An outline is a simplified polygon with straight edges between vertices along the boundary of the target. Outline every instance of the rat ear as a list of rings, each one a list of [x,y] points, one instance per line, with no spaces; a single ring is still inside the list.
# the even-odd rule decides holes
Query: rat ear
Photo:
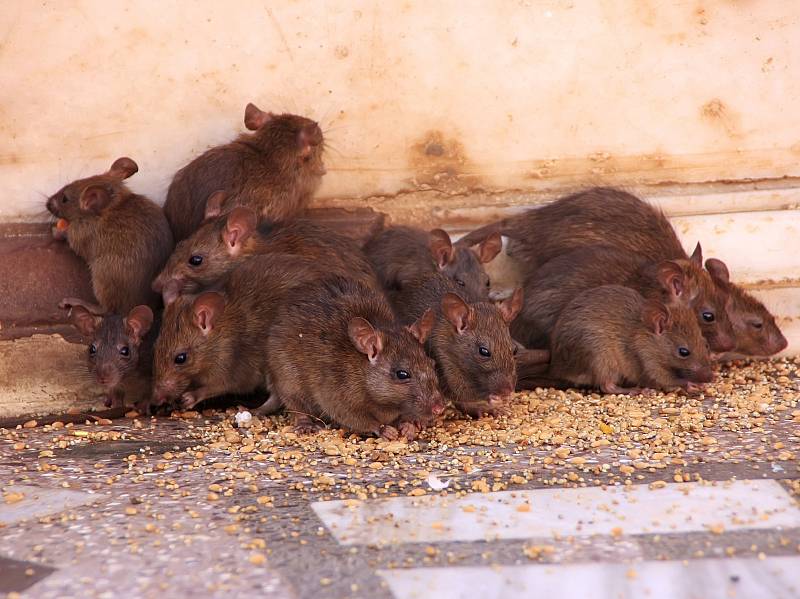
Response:
[[[450,292],[443,296],[441,306],[443,315],[454,327],[459,334],[461,334],[474,325],[475,312],[459,295]]]
[[[358,351],[366,355],[372,365],[376,362],[379,354],[383,348],[383,342],[380,335],[366,319],[359,317],[354,317],[348,324],[348,333],[351,340]]]
[[[213,220],[221,215],[223,206],[227,198],[227,193],[222,190],[218,190],[210,195],[206,201],[204,216],[204,221]]]
[[[181,284],[176,279],[172,278],[167,281],[162,287],[162,291],[161,292],[164,305],[167,306],[173,303],[181,294]]]
[[[430,333],[435,323],[436,315],[432,309],[428,308],[419,319],[407,327],[407,328],[418,341],[422,344],[424,344]]]
[[[115,178],[122,180],[126,179],[138,172],[138,165],[131,158],[125,157],[120,157],[111,166],[107,174]]]
[[[139,305],[132,308],[123,322],[126,333],[131,340],[138,345],[144,336],[150,329],[152,325],[154,316],[152,311],[147,305]]]
[[[662,303],[655,300],[647,300],[642,309],[642,319],[651,331],[658,335],[662,335],[667,330],[671,323],[670,314],[667,308]]]
[[[690,261],[694,263],[698,267],[702,268],[703,264],[702,250],[700,242],[698,242],[691,256],[690,257]]]
[[[273,118],[272,114],[261,110],[252,103],[248,103],[245,110],[244,123],[247,129],[253,131],[257,131],[269,122]]]
[[[225,227],[222,232],[222,238],[229,254],[236,255],[241,248],[242,243],[248,239],[253,233],[257,224],[257,218],[255,212],[251,209],[246,207],[238,206],[231,211],[228,215]]]
[[[225,300],[222,295],[216,292],[204,292],[197,297],[193,303],[194,323],[204,335],[208,335],[213,329],[217,319],[221,317],[225,309]]]
[[[678,298],[685,292],[685,274],[680,265],[672,261],[663,261],[657,265],[657,279],[664,290],[668,292],[674,298]]]
[[[499,254],[502,249],[502,235],[498,232],[494,232],[478,245],[478,249],[476,251],[479,261],[483,264],[490,262]]]
[[[523,305],[523,290],[521,287],[517,287],[513,292],[512,296],[496,303],[496,306],[499,308],[504,321],[509,324],[514,320],[519,313]]]
[[[728,269],[725,263],[718,259],[714,258],[709,258],[705,263],[706,270],[708,271],[714,281],[726,285],[730,283],[730,277]]]
[[[68,310],[68,318],[72,325],[82,334],[86,336],[93,336],[102,322],[102,317],[94,314],[86,307],[78,304],[66,304],[62,306]]]
[[[318,127],[317,123],[309,123],[302,127],[298,134],[298,144],[300,157],[303,158],[309,157],[312,151],[312,146],[315,146],[319,144],[318,136],[316,135]]]
[[[432,255],[440,270],[455,260],[455,249],[447,232],[441,229],[434,229],[429,232],[429,247]]]
[[[105,186],[99,185],[91,185],[82,191],[80,196],[79,203],[81,210],[90,212],[99,213],[102,209],[106,207],[111,200],[111,195],[109,191]]]

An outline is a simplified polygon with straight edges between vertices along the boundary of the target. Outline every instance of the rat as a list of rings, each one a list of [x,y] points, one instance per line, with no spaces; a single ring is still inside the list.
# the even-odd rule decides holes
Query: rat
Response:
[[[269,379],[275,394],[293,417],[299,432],[312,432],[323,422],[332,422],[358,434],[375,434],[391,440],[401,435],[411,440],[419,429],[444,410],[444,402],[438,390],[434,363],[426,354],[422,346],[433,325],[433,314],[429,310],[405,327],[398,323],[385,297],[377,290],[358,281],[334,276],[294,289],[289,300],[283,304],[270,329],[267,345]]]
[[[495,258],[502,248],[502,241],[499,234],[490,235],[474,248],[459,243],[453,244],[447,232],[441,229],[434,229],[429,232],[406,226],[394,226],[381,231],[368,240],[363,249],[373,266],[383,287],[390,291],[397,291],[410,282],[440,272],[452,279],[461,288],[460,293],[470,299],[482,300],[487,298],[490,288],[490,279],[483,266]]]
[[[232,142],[211,148],[182,168],[176,173],[168,190],[164,210],[177,242],[191,235],[204,220],[207,199],[218,190],[226,192],[224,204],[215,207],[220,213],[239,204],[253,208],[260,219],[283,220],[291,219],[301,214],[318,188],[325,173],[323,159],[324,143],[322,131],[316,122],[303,116],[265,112],[251,103],[246,106],[244,121],[246,128],[253,132],[242,134]]]
[[[67,221],[66,240],[72,250],[88,263],[94,294],[99,304],[90,306],[95,313],[126,314],[137,305],[158,306],[159,298],[150,288],[153,279],[164,265],[174,245],[169,226],[160,207],[144,196],[131,192],[123,181],[139,171],[136,163],[128,157],[116,159],[107,173],[74,181],[64,187],[48,199],[47,208],[55,217]],[[67,298],[63,304],[89,304],[73,298]]]
[[[598,187],[582,191],[478,229],[463,238],[464,243],[478,243],[491,234],[501,233],[509,237],[508,253],[521,264],[526,279],[534,276],[536,270],[555,257],[581,247],[596,245],[608,245],[640,255],[652,262],[688,258],[671,224],[662,211],[631,194],[618,189]],[[774,317],[754,298],[741,288],[730,282],[718,285],[721,293],[735,299],[727,304],[727,317],[732,322],[759,322],[770,329],[770,333],[762,338],[766,345],[753,342],[748,326],[739,326],[735,331],[740,335],[750,335],[751,339],[740,342],[742,350],[756,351],[755,356],[779,346],[782,335],[777,328],[763,323],[774,323]],[[712,259],[724,266],[721,261]]]
[[[728,297],[714,282],[702,264],[702,250],[699,243],[691,258],[668,260],[652,263],[643,256],[609,246],[589,246],[578,248],[552,259],[537,270],[524,286],[526,301],[520,315],[512,325],[512,336],[527,347],[549,347],[549,336],[561,311],[575,297],[587,289],[603,285],[621,285],[635,289],[647,299],[656,299],[668,305],[681,304],[690,307],[694,312],[704,337],[708,340],[711,350],[717,352],[729,351],[735,345],[735,334],[725,309]]]
[[[117,407],[125,405],[126,401],[140,409],[148,404],[151,390],[152,358],[153,345],[158,333],[158,322],[154,322],[154,314],[150,307],[145,305],[134,306],[126,316],[114,314],[103,316],[97,315],[91,310],[92,306],[81,303],[67,305],[69,320],[84,337],[90,339],[87,349],[87,365],[89,373],[97,383],[103,387],[105,395],[104,400],[106,407]]]
[[[495,413],[502,410],[506,401],[514,391],[516,380],[515,348],[509,332],[509,323],[513,321],[522,306],[522,290],[517,288],[510,297],[496,304],[485,301],[468,301],[459,294],[459,288],[450,278],[440,272],[410,283],[392,297],[393,306],[402,322],[409,323],[419,318],[430,307],[436,312],[436,323],[426,343],[428,354],[435,360],[441,390],[460,410],[473,417]]]
[[[728,297],[726,309],[734,330],[736,342],[730,353],[751,356],[769,356],[781,352],[788,346],[788,342],[777,325],[774,317],[760,301],[740,287],[731,283],[728,268],[722,261],[712,258],[705,261],[706,268],[718,287],[727,291]]]
[[[308,257],[324,265],[329,273],[356,277],[365,282],[377,283],[372,267],[355,241],[319,224],[306,219],[285,223],[264,222],[258,225],[255,211],[247,207],[236,207],[230,212],[205,223],[189,237],[179,242],[163,270],[153,283],[153,289],[163,294],[165,303],[172,301],[176,293],[194,293],[212,284],[245,260],[254,255],[275,254],[290,254]]]
[[[696,391],[700,384],[713,381],[713,375],[708,348],[692,311],[683,305],[666,306],[657,300],[644,298],[632,288],[616,285],[605,285],[586,290],[571,301],[560,314],[551,335],[551,361],[543,375],[541,366],[534,366],[521,373],[519,387],[553,386],[563,388],[572,386],[598,388],[605,394],[632,394],[641,392],[641,387],[668,391],[682,388],[688,391]]]
[[[326,272],[317,262],[304,257],[277,254],[264,256],[253,256],[234,269],[211,289],[200,294],[179,296],[165,307],[161,328],[154,350],[154,384],[152,404],[156,407],[175,403],[186,410],[209,398],[225,394],[245,395],[268,389],[265,353],[268,330],[276,311],[291,289],[306,282],[324,277]]]

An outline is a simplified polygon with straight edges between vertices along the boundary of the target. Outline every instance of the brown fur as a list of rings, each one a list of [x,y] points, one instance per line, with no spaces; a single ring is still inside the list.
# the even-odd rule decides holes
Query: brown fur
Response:
[[[414,281],[439,272],[450,278],[460,287],[459,291],[464,297],[478,301],[487,299],[491,281],[482,264],[492,260],[501,251],[501,240],[499,234],[484,240],[474,249],[463,245],[453,244],[445,231],[438,229],[427,232],[410,227],[398,226],[387,228],[376,235],[365,244],[364,252],[371,262],[383,287],[388,290],[395,291]]]
[[[773,316],[762,303],[739,287],[730,282],[727,267],[720,260],[710,259],[706,261],[706,268],[710,273],[716,285],[728,293],[728,299],[726,309],[733,327],[736,339],[736,344],[731,353],[742,355],[757,356],[769,356],[784,350],[788,346],[788,342],[777,325]]]
[[[499,305],[483,302],[468,302],[458,295],[460,289],[452,280],[440,273],[435,273],[426,278],[407,284],[402,291],[392,296],[393,305],[402,322],[409,323],[420,317],[428,308],[433,308],[437,316],[433,331],[426,344],[427,351],[436,362],[440,385],[444,394],[466,413],[476,417],[484,413],[492,413],[502,407],[502,402],[513,392],[516,380],[514,347],[508,328],[522,304],[521,291]],[[481,346],[490,351],[489,358],[480,354]],[[459,322],[459,308],[464,316],[463,322]],[[449,305],[444,301],[449,295],[449,301]]]
[[[177,242],[192,234],[204,220],[207,200],[215,191],[222,190],[228,194],[223,211],[238,205],[252,207],[261,219],[288,220],[302,213],[319,186],[325,171],[322,159],[324,146],[322,132],[315,122],[305,117],[289,114],[274,115],[262,112],[252,105],[248,105],[245,117],[246,125],[255,132],[242,134],[232,142],[209,149],[177,172],[169,188],[164,209]]]
[[[527,277],[532,277],[537,269],[555,257],[577,248],[600,244],[635,253],[652,262],[688,258],[672,226],[660,210],[624,191],[608,188],[593,188],[560,199],[552,203],[480,228],[464,238],[465,243],[478,243],[488,235],[499,232],[509,237],[509,253],[523,265]],[[748,355],[770,355],[783,346],[783,336],[774,322],[774,317],[759,303],[742,289],[729,282],[718,285],[718,298],[723,295],[733,298],[727,305],[727,317],[733,325],[737,353],[754,352]],[[729,345],[723,332],[722,339],[709,339],[719,352]],[[719,323],[710,325],[704,325],[704,333],[709,335],[711,328],[719,328]],[[720,302],[714,301],[714,307],[718,308]],[[761,324],[762,330],[751,326]]]
[[[252,257],[230,273],[220,285],[218,291],[206,292],[197,296],[181,296],[165,308],[161,330],[155,347],[153,403],[157,406],[177,399],[185,410],[208,398],[228,393],[243,394],[268,388],[265,350],[268,330],[276,311],[291,289],[325,275],[313,262],[303,257],[271,255]],[[180,365],[174,361],[179,354],[185,354],[185,361]]]
[[[524,388],[539,386],[570,386],[598,388],[607,393],[635,393],[640,386],[664,390],[680,388],[692,389],[698,383],[710,382],[713,377],[707,345],[691,311],[679,304],[669,308],[654,300],[646,300],[633,289],[615,285],[591,288],[572,300],[563,310],[552,333],[550,366],[545,375],[540,377],[541,367],[533,367],[531,372],[521,372],[519,387]],[[691,351],[689,357],[681,357],[678,351],[681,346]]]
[[[534,270],[555,257],[571,250],[586,246],[605,245],[634,252],[653,262],[667,259],[688,258],[664,212],[628,193],[614,188],[592,188],[560,199],[545,205],[476,230],[463,238],[465,243],[478,243],[488,234],[499,232],[510,238],[508,253],[525,265],[526,269]]]
[[[180,293],[194,293],[212,284],[251,256],[270,254],[289,254],[303,256],[317,261],[330,274],[355,277],[368,284],[375,281],[374,272],[356,242],[308,219],[287,223],[263,223],[255,229],[255,215],[250,208],[239,207],[233,211],[201,226],[194,234],[180,242],[153,285],[154,289],[160,292],[164,290],[168,281],[175,280]],[[198,266],[189,262],[193,255],[195,263],[200,258],[201,262]]]
[[[412,437],[416,426],[430,419],[434,411],[440,412],[445,407],[438,392],[434,364],[426,355],[415,334],[423,340],[427,331],[402,327],[395,319],[384,297],[372,287],[340,277],[333,277],[324,281],[297,288],[281,309],[270,330],[267,348],[270,378],[275,393],[302,429],[313,428],[311,419],[330,421],[357,433],[372,433],[394,438],[398,429]],[[399,380],[397,371],[405,371],[411,376],[406,380]],[[372,343],[365,339],[365,329],[373,330]],[[361,345],[354,336],[360,334]]]
[[[87,348],[87,370],[92,379],[104,389],[106,407],[121,406],[127,403],[136,405],[140,409],[145,407],[150,399],[151,389],[153,346],[158,334],[159,322],[155,322],[152,310],[147,306],[136,306],[125,317],[118,315],[99,316],[92,313],[91,308],[80,304],[67,306],[70,320],[84,338],[90,339]]]
[[[94,294],[100,304],[99,311],[106,313],[127,314],[134,306],[142,304],[157,307],[160,302],[149,286],[164,265],[174,245],[168,224],[160,207],[145,197],[131,192],[123,181],[139,169],[130,158],[119,158],[107,173],[71,182],[48,199],[47,208],[54,216],[68,220],[67,240],[71,249],[87,262],[90,269]]]
[[[651,263],[645,258],[625,250],[604,246],[587,246],[556,257],[541,267],[524,284],[526,301],[521,313],[512,325],[512,336],[527,347],[549,347],[550,335],[563,308],[574,298],[585,290],[602,285],[622,285],[633,288],[646,298],[658,300],[668,305],[677,304],[688,306],[694,311],[701,330],[708,341],[712,351],[729,351],[734,345],[734,334],[725,309],[727,295],[714,284],[709,273],[703,269],[700,254],[690,259],[677,259]]]

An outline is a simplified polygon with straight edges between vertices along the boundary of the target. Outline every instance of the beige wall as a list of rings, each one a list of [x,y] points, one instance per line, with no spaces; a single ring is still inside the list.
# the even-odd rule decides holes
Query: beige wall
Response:
[[[118,156],[129,155],[140,164],[131,186],[161,201],[172,173],[194,155],[242,130],[243,106],[250,100],[267,110],[299,112],[320,119],[331,146],[320,203],[347,205],[367,202],[398,220],[470,222],[539,201],[541,195],[596,182],[638,186],[675,216],[688,245],[696,236],[731,265],[737,279],[780,291],[788,325],[800,320],[797,284],[800,270],[800,194],[792,177],[800,176],[800,2],[752,0],[542,0],[487,2],[418,2],[397,0],[349,2],[149,1],[133,2],[4,0],[0,22],[0,221],[43,219],[43,197],[69,179],[103,170]],[[730,189],[720,181],[767,180],[767,189]]]
[[[707,181],[800,174],[800,90],[800,3],[728,0],[659,2],[655,0],[451,2],[196,1],[192,2],[73,0],[39,3],[26,0],[6,0],[0,13],[0,161],[0,218],[32,217],[41,207],[40,194],[50,192],[66,179],[103,169],[116,157],[127,153],[141,164],[134,186],[160,199],[173,171],[196,153],[240,130],[244,103],[253,100],[265,109],[299,111],[321,120],[334,147],[322,196],[359,197],[418,189],[428,184],[457,192],[479,186],[490,190],[530,189],[577,182]]]

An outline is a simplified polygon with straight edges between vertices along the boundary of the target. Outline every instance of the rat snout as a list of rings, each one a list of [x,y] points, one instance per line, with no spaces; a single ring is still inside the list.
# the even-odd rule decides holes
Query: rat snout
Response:
[[[695,370],[694,374],[692,378],[693,382],[700,383],[710,383],[714,381],[715,375],[711,367],[702,367]]]
[[[99,384],[105,386],[113,386],[119,383],[119,374],[113,366],[109,364],[103,364],[98,367],[96,371],[96,379]]]
[[[178,395],[177,382],[171,379],[165,379],[157,382],[154,386],[152,397],[152,404],[158,406],[163,405]]]
[[[721,353],[731,351],[735,348],[736,342],[733,335],[727,333],[721,334],[717,333],[712,339],[712,343],[708,343],[713,351]]]
[[[514,391],[514,384],[510,381],[507,380],[497,386],[494,392],[490,393],[488,399],[490,405],[495,406],[501,405],[508,400]]]
[[[777,331],[777,335],[771,339],[769,355],[775,354],[780,352],[784,350],[788,347],[788,341],[783,334],[779,331]]]
[[[443,413],[445,409],[445,402],[443,397],[440,393],[436,393],[432,398],[431,410],[435,415],[439,415]]]

